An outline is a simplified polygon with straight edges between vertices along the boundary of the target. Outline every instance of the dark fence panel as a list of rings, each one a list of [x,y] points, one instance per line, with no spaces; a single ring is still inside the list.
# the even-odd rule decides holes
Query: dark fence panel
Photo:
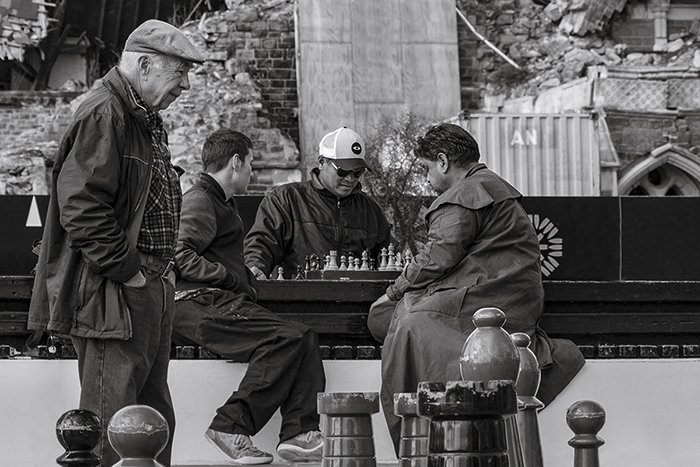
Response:
[[[700,249],[697,245],[700,234],[700,198],[574,197],[530,197],[524,199],[523,204],[531,219],[540,238],[544,279],[575,281],[665,280],[673,281],[699,280]],[[0,275],[18,275],[29,274],[37,259],[31,252],[32,242],[41,238],[42,227],[33,226],[38,212],[39,222],[43,223],[48,203],[47,196],[0,196],[0,213],[3,217],[0,232]],[[245,195],[236,197],[243,224],[248,228],[253,224],[261,195]]]

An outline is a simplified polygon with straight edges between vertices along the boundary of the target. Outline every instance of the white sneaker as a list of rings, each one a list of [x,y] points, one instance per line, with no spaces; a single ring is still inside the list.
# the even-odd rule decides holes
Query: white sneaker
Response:
[[[264,464],[268,464],[272,462],[273,458],[271,454],[260,450],[254,446],[249,436],[238,434],[232,434],[221,432],[211,429],[207,429],[204,436],[217,447],[222,452],[232,459],[236,464],[251,465]]]
[[[304,433],[299,434],[294,437],[284,441],[278,445],[277,450],[278,455],[283,459],[289,462],[318,462],[322,460],[323,436],[319,431],[309,431]]]

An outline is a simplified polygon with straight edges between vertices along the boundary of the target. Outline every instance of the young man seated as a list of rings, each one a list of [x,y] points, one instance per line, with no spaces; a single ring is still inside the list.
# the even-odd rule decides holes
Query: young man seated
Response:
[[[229,360],[248,363],[248,369],[238,388],[218,410],[205,436],[237,464],[262,464],[272,462],[273,456],[256,448],[250,438],[263,428],[278,408],[283,416],[277,453],[287,461],[320,461],[323,442],[319,429],[319,418],[316,408],[317,393],[325,390],[325,377],[316,333],[306,325],[286,321],[256,303],[255,278],[244,262],[243,251],[244,229],[232,195],[246,193],[252,172],[252,143],[247,136],[233,130],[220,130],[210,134],[203,146],[202,157],[204,172],[199,180],[183,197],[181,223],[175,256],[182,274],[177,286],[173,339],[179,345],[199,345]]]

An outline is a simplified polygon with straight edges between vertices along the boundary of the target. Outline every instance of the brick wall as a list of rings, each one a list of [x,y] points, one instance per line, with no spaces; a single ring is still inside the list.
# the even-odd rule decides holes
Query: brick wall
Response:
[[[267,2],[271,7],[265,7],[265,3],[248,0],[234,9],[213,16],[202,24],[201,29],[211,35],[207,43],[207,50],[225,60],[227,68],[231,75],[241,72],[248,72],[260,91],[262,107],[259,111],[260,116],[270,119],[271,124],[290,136],[298,147],[299,139],[297,115],[298,103],[296,78],[295,29],[293,9],[294,4],[292,0]]]
[[[651,151],[669,142],[676,142],[678,137],[677,118],[675,114],[664,115],[641,112],[631,112],[606,110],[606,120],[610,133],[611,138],[621,160],[623,166],[641,157],[645,156]]]
[[[612,36],[617,42],[626,44],[629,52],[649,52],[653,50],[655,34],[654,31],[654,21],[643,19],[626,19],[615,22],[611,30]]]
[[[20,91],[2,91],[0,95],[0,147],[4,148],[15,145],[23,145],[59,139],[66,128],[72,112],[69,103],[81,93],[73,92],[47,91],[40,92]]]
[[[479,49],[479,43],[477,38],[468,28],[458,16],[457,21],[458,53],[459,61],[460,87],[461,109],[478,109],[480,105],[480,90],[478,84],[480,77],[480,73],[479,62],[477,58]],[[475,18],[469,18],[473,25]]]

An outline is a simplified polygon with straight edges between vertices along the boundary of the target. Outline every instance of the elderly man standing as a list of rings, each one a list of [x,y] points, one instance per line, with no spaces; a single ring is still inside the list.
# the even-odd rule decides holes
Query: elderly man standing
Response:
[[[353,130],[343,127],[323,136],[319,146],[318,168],[313,169],[310,180],[283,185],[267,192],[259,207],[254,224],[245,240],[245,253],[246,263],[258,279],[267,279],[275,266],[282,266],[287,277],[294,277],[297,266],[303,266],[307,255],[316,254],[322,257],[335,249],[339,255],[350,253],[359,258],[364,250],[369,249],[372,257],[376,258],[382,248],[387,247],[391,240],[391,227],[380,207],[363,192],[360,183],[360,178],[369,167],[365,161],[365,148],[361,137]]]
[[[541,276],[539,242],[534,229],[520,203],[521,193],[479,161],[479,145],[465,129],[451,124],[442,124],[430,129],[419,142],[415,152],[425,169],[429,183],[439,195],[427,211],[428,242],[387,291],[387,298],[398,303],[391,319],[382,352],[382,402],[390,433],[398,453],[400,422],[393,414],[393,394],[399,392],[413,392],[420,381],[460,380],[459,359],[464,340],[474,328],[471,315],[482,307],[499,307],[506,315],[505,329],[509,332],[524,332],[531,336],[533,349],[543,370],[539,397],[547,404],[569,383],[584,363],[582,355],[571,341],[559,340],[555,343],[537,326],[543,310],[544,295]],[[370,313],[386,313],[385,309],[375,307]]]
[[[127,39],[119,66],[110,70],[88,94],[76,112],[60,144],[52,174],[51,196],[30,310],[29,329],[70,335],[77,353],[81,389],[80,406],[97,414],[105,427],[114,413],[125,405],[142,404],[151,406],[165,417],[170,427],[170,441],[157,460],[169,466],[175,420],[167,379],[174,304],[174,256],[180,217],[181,194],[178,170],[172,165],[165,132],[159,111],[165,109],[190,87],[188,73],[193,63],[202,63],[204,59],[184,34],[175,27],[157,20],[148,20],[135,29]],[[119,460],[104,435],[96,449],[103,466],[111,466]]]

